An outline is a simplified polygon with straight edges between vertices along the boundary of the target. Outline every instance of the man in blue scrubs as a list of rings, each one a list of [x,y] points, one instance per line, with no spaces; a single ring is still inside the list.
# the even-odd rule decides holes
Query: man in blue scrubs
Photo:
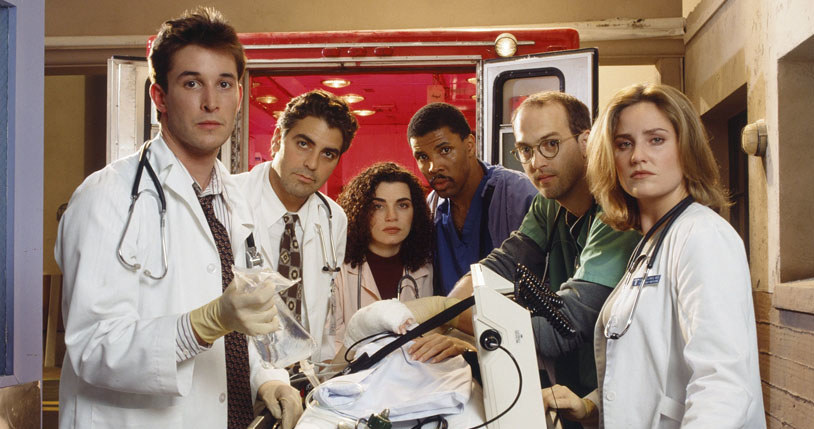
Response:
[[[408,126],[407,136],[416,162],[433,189],[428,198],[433,213],[436,230],[436,251],[434,257],[434,281],[436,294],[448,294],[460,277],[468,273],[470,264],[477,262],[501,244],[521,223],[528,210],[537,191],[525,175],[501,166],[488,165],[478,160],[475,139],[462,112],[452,105],[445,103],[432,103],[425,106],[414,115]]]

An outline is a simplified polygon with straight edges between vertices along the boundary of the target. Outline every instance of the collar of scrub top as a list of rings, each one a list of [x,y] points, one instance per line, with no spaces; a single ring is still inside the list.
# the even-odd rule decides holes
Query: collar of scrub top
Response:
[[[694,202],[693,196],[687,196],[672,208],[654,224],[640,241],[631,255],[627,265],[625,277],[625,282],[629,280],[642,261],[647,261],[646,266],[641,284],[638,289],[630,312],[622,332],[614,333],[610,331],[611,323],[605,324],[604,334],[606,338],[616,340],[622,337],[627,331],[632,323],[633,318],[640,295],[647,277],[647,273],[654,265],[655,259],[670,228],[674,222],[687,207]],[[640,254],[644,246],[660,228],[661,230],[655,244],[651,249],[649,257],[646,253]]]

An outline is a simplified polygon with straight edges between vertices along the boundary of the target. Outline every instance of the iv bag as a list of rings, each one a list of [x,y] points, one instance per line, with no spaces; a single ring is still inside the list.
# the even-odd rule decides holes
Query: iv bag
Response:
[[[236,286],[240,292],[247,292],[259,287],[274,287],[276,292],[272,298],[277,309],[280,326],[279,330],[267,334],[250,337],[264,362],[264,366],[270,365],[276,368],[285,368],[295,363],[308,358],[317,350],[317,344],[284,303],[280,294],[289,288],[296,285],[298,281],[289,280],[268,267],[246,268],[233,267]]]

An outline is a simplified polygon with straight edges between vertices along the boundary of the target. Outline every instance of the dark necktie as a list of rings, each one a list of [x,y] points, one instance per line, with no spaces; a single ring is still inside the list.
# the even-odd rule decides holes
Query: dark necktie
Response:
[[[298,215],[291,213],[286,213],[283,217],[285,224],[284,230],[280,244],[280,255],[278,263],[278,272],[291,280],[301,280],[302,261],[299,244],[296,237],[295,226],[298,219]],[[302,308],[302,296],[303,294],[302,281],[299,282],[285,291],[283,298],[289,310],[296,318],[298,322],[301,322]]]
[[[228,429],[244,429],[253,421],[253,402],[251,397],[250,374],[246,336],[237,332],[231,332],[224,337],[225,347],[228,405]],[[214,213],[212,202],[214,195],[199,197],[200,203],[216,244],[220,258],[223,290],[229,285],[233,278],[232,268],[234,261],[228,234],[225,228],[217,219]]]

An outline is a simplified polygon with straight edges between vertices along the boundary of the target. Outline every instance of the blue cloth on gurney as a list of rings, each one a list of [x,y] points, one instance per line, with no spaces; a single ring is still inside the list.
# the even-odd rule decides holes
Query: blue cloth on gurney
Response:
[[[390,410],[390,420],[394,422],[419,419],[440,414],[452,415],[461,413],[470,397],[472,381],[470,367],[460,355],[435,364],[423,363],[411,359],[407,353],[412,341],[380,361],[370,369],[332,379],[321,385],[313,395],[322,408],[332,409],[342,416],[355,418],[366,417],[380,412],[385,408]],[[389,338],[365,345],[358,350],[357,355],[364,353],[371,355],[393,339]]]

